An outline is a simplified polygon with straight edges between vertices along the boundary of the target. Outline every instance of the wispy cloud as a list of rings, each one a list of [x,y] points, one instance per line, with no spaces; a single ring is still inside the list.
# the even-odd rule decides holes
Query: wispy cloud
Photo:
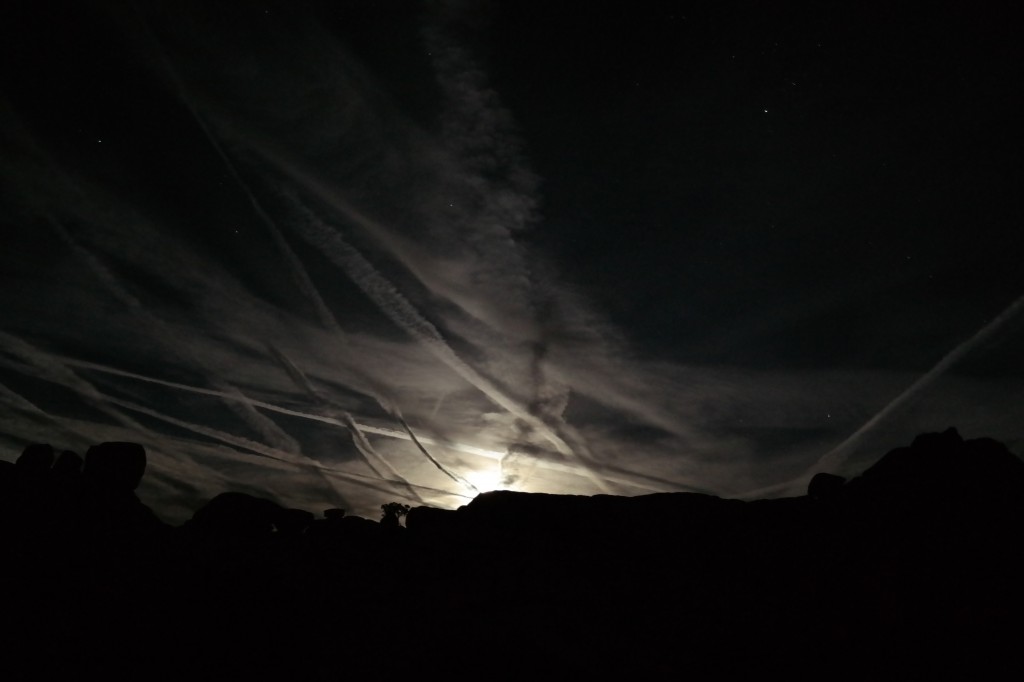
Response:
[[[853,468],[920,431],[956,424],[967,435],[1018,436],[1008,417],[1022,395],[1017,381],[958,375],[963,359],[1011,331],[1020,300],[925,373],[860,367],[806,369],[709,366],[645,354],[583,291],[567,282],[529,233],[546,229],[540,186],[513,117],[489,79],[486,62],[471,49],[459,3],[440,3],[424,15],[421,73],[438,99],[430,120],[405,115],[391,88],[332,33],[298,11],[269,26],[248,21],[230,29],[171,4],[140,10],[149,28],[124,32],[150,75],[155,106],[138,108],[155,119],[118,145],[70,153],[45,126],[23,124],[13,102],[2,103],[5,250],[0,347],[0,435],[7,444],[46,437],[79,447],[100,439],[140,439],[152,453],[149,501],[183,515],[189,504],[226,489],[264,490],[290,506],[342,506],[371,517],[392,498],[449,507],[466,502],[478,473],[526,490],[581,493],[692,490],[730,495],[798,492],[810,465]],[[800,296],[787,309],[762,311],[745,322],[762,330],[835,305],[833,293]],[[140,28],[140,13],[118,18],[127,27]],[[174,128],[173,141],[141,130]],[[154,148],[149,158],[134,152],[142,140]],[[723,343],[739,332],[730,327],[720,332]]]

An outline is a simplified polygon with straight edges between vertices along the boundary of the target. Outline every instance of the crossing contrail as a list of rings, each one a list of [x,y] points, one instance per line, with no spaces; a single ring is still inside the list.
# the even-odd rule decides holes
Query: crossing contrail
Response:
[[[240,399],[239,394],[161,379],[92,362],[60,356],[55,356],[65,365],[94,371],[162,386],[176,390],[215,397],[230,401]],[[671,481],[666,481],[619,467],[596,465],[602,467],[602,475],[610,481],[656,491],[670,491],[679,489],[679,485]],[[284,415],[333,425],[343,428],[349,428],[349,423],[338,417],[289,408],[240,394],[248,403],[257,408]],[[440,440],[424,435],[414,435],[424,444],[473,455],[499,462],[506,456],[507,452],[475,446],[457,441]],[[413,436],[402,430],[367,423],[353,418],[353,424],[364,433],[402,440],[412,441]],[[580,475],[578,467],[552,460],[538,459],[537,465],[545,469]]]
[[[998,315],[972,336],[955,347],[942,358],[928,371],[914,382],[842,442],[817,460],[810,471],[834,470],[844,463],[854,445],[868,432],[934,382],[977,346],[992,337],[1009,321],[1019,314],[1024,307],[1024,295],[1014,301]]]
[[[403,486],[411,496],[421,502],[422,500],[405,479],[388,460],[376,452],[348,411],[334,406],[331,402],[317,391],[302,371],[279,349],[275,345],[267,344],[268,349],[299,389],[303,391],[313,400],[327,409],[338,413],[340,417],[340,422],[351,435],[353,443],[365,462],[375,474],[384,477],[383,472],[378,468],[377,463],[389,472],[390,477],[404,482]]]
[[[335,335],[340,343],[347,343],[347,335],[342,329],[336,317],[327,305],[301,260],[288,243],[275,221],[267,211],[239,170],[237,165],[196,107],[166,55],[154,39],[152,43],[159,54],[166,73],[173,83],[179,96],[228,171],[237,186],[241,189],[257,216],[267,229],[304,296],[313,304],[322,325]],[[377,381],[349,362],[345,365],[370,388],[369,393],[386,412],[391,413],[407,432],[419,451],[434,465],[454,481],[476,493],[476,488],[466,480],[450,471],[427,451],[421,440],[416,437],[400,412],[395,401],[387,397]],[[378,460],[390,469],[392,476],[400,480],[404,480],[393,467],[377,454],[349,413],[342,411],[343,419],[352,435],[354,444],[371,468],[379,474],[372,461]],[[297,370],[275,347],[275,355],[286,367],[294,380]],[[323,402],[323,398],[313,390],[303,376],[298,382],[314,399]]]
[[[293,196],[292,204],[306,215],[306,220],[296,221],[296,228],[302,238],[325,253],[330,260],[340,267],[385,315],[423,345],[457,374],[480,391],[493,402],[529,425],[553,444],[558,452],[577,461],[587,477],[603,492],[611,492],[606,483],[591,470],[591,463],[577,452],[549,425],[525,408],[460,358],[434,326],[368,261],[333,228],[325,224]],[[332,316],[274,222],[241,174],[236,164],[195,104],[156,37],[149,33],[148,38],[175,90],[244,193],[260,219],[270,230],[305,292],[310,296],[321,318],[329,329],[340,329],[336,322],[331,323]],[[245,144],[307,191],[311,191],[349,219],[380,233],[376,224],[320,186],[319,182],[305,175],[251,139],[246,139]],[[431,461],[437,463],[424,449],[421,442],[417,445]],[[410,437],[414,442],[417,437],[410,432]],[[396,414],[400,423],[405,420]]]
[[[550,442],[560,454],[577,461],[584,474],[604,493],[610,492],[607,484],[591,470],[589,462],[584,461],[550,426],[530,412],[462,359],[451,347],[436,327],[420,313],[396,287],[386,278],[354,247],[336,230],[299,203],[297,207],[305,214],[306,220],[297,221],[296,228],[307,242],[318,249],[347,274],[350,278],[385,315],[468,383],[476,388],[494,403],[533,428]],[[360,221],[370,221],[350,207],[345,207],[350,212],[346,217]],[[332,201],[330,193],[325,192],[321,198]],[[320,184],[306,177],[316,187]]]

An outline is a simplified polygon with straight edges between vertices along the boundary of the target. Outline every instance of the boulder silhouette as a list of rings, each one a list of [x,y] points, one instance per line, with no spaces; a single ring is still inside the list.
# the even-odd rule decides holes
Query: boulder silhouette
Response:
[[[269,500],[238,492],[226,492],[217,495],[208,503],[196,512],[186,525],[191,530],[205,536],[229,536],[240,539],[254,538],[268,535],[272,532],[284,509],[279,505]]]
[[[220,493],[179,529],[149,533],[158,523],[133,492],[145,467],[144,449],[134,444],[108,443],[90,448],[80,479],[75,474],[82,459],[67,451],[53,462],[44,445],[33,448],[20,464],[0,463],[0,480],[10,492],[0,499],[0,535],[16,560],[4,563],[8,622],[38,625],[21,639],[24,645],[55,641],[44,623],[60,617],[80,639],[80,656],[64,655],[59,643],[49,650],[63,674],[137,670],[162,656],[176,659],[170,679],[198,678],[213,667],[237,677],[282,676],[297,679],[401,679],[450,664],[453,641],[468,652],[459,659],[500,679],[520,679],[534,673],[539,659],[551,675],[658,679],[683,672],[732,679],[787,670],[797,680],[809,671],[838,680],[942,678],[958,665],[1013,672],[1018,664],[1015,623],[1024,605],[1024,557],[1016,539],[1024,519],[1024,462],[992,439],[963,440],[954,429],[922,436],[890,452],[855,479],[819,473],[804,496],[746,502],[693,493],[661,493],[631,497],[488,492],[457,510],[412,507],[403,530],[331,509],[320,518],[247,493]],[[504,657],[495,641],[524,646],[529,656]],[[39,471],[39,486],[23,484],[19,471]],[[1011,679],[974,670],[962,679]],[[408,627],[421,614],[429,614],[431,628]]]
[[[835,499],[839,494],[846,482],[846,479],[837,475],[823,472],[819,472],[810,481],[808,487],[808,495],[812,500],[821,501]]]
[[[331,508],[323,511],[323,517],[328,520],[339,520],[345,517],[346,513],[345,509],[335,508]]]
[[[858,497],[868,497],[881,504],[915,504],[921,502],[951,504],[989,505],[995,497],[1006,500],[1015,499],[1024,482],[1024,463],[1002,444],[991,439],[963,440],[954,427],[941,432],[922,434],[915,438],[911,445],[890,451],[849,484],[849,489]]]
[[[15,462],[18,469],[18,476],[24,480],[30,478],[37,479],[46,476],[54,461],[54,448],[49,444],[29,444]]]
[[[313,513],[308,511],[299,509],[286,508],[280,510],[275,517],[273,522],[274,526],[278,532],[288,535],[301,535],[310,525],[314,521],[315,517]]]
[[[64,450],[57,458],[51,469],[53,477],[63,480],[75,480],[80,479],[84,462],[83,458],[75,452],[68,450]]]
[[[132,492],[138,487],[146,468],[146,453],[143,445],[127,442],[106,442],[89,448],[85,457],[83,472],[83,479],[89,486],[119,493]]]

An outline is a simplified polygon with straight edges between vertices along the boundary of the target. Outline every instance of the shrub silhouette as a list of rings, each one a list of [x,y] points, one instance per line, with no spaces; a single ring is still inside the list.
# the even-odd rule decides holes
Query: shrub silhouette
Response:
[[[382,515],[381,524],[390,527],[398,527],[400,518],[408,514],[411,506],[396,502],[393,502],[381,505]]]

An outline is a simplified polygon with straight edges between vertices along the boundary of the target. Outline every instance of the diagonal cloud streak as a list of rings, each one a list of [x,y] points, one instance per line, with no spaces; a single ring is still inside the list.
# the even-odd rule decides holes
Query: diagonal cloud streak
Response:
[[[349,428],[349,424],[342,418],[293,409],[250,398],[240,394],[173,382],[86,361],[65,358],[60,361],[67,365],[154,384],[177,390],[221,398],[227,401],[243,399],[257,408],[293,417]],[[416,436],[407,432],[373,425],[353,419],[353,423],[359,431],[402,440],[410,440],[414,437],[428,445],[434,445],[498,461],[508,454],[457,442],[440,441],[424,436]],[[644,473],[613,465],[596,465],[602,468],[602,473],[610,480],[636,487],[647,488],[653,491],[666,491],[678,489],[679,483],[661,480]],[[532,459],[533,463],[542,467],[574,474],[578,469],[552,461]]]
[[[295,384],[312,399],[323,406],[329,411],[339,413],[341,421],[346,427],[352,438],[353,443],[367,465],[379,476],[384,476],[383,472],[378,467],[375,462],[385,469],[393,480],[402,481],[402,486],[411,497],[422,503],[421,499],[409,483],[386,458],[377,453],[351,415],[347,410],[336,408],[314,388],[304,373],[279,349],[271,345],[268,347],[272,354],[284,368]]]
[[[436,327],[418,312],[412,304],[356,249],[347,242],[336,229],[331,228],[307,210],[305,214],[306,219],[295,223],[301,236],[324,253],[349,276],[356,285],[397,325],[422,344],[457,374],[496,404],[542,433],[560,453],[576,460],[594,484],[603,492],[609,492],[606,485],[557,433],[460,358],[446,341]]]
[[[152,37],[152,42],[159,54],[162,62],[180,97],[238,186],[242,190],[257,216],[271,235],[301,291],[313,305],[322,324],[344,343],[346,336],[301,261],[282,234],[276,223],[267,212],[239,171],[235,164],[196,108],[164,51],[160,49],[156,39]],[[476,493],[477,489],[470,483],[448,469],[428,452],[421,441],[415,435],[393,401],[384,398],[379,386],[372,395],[381,406],[395,417],[406,431],[417,448],[433,465],[458,484]],[[391,475],[398,480],[405,481],[392,466],[377,454],[349,413],[342,410],[343,420],[348,427],[354,443],[366,462],[376,473],[380,474],[372,461],[377,460],[389,467]],[[270,347],[273,353],[300,387],[315,400],[325,402],[290,360],[277,347]],[[351,365],[349,369],[372,385],[378,383]],[[409,488],[410,494],[416,494]]]
[[[820,458],[810,470],[814,472],[835,469],[843,465],[849,455],[851,449],[864,435],[916,397],[973,350],[999,332],[1004,326],[1024,309],[1024,295],[1015,300],[999,314],[970,337],[956,346],[944,356],[929,370],[921,376],[842,442]]]

